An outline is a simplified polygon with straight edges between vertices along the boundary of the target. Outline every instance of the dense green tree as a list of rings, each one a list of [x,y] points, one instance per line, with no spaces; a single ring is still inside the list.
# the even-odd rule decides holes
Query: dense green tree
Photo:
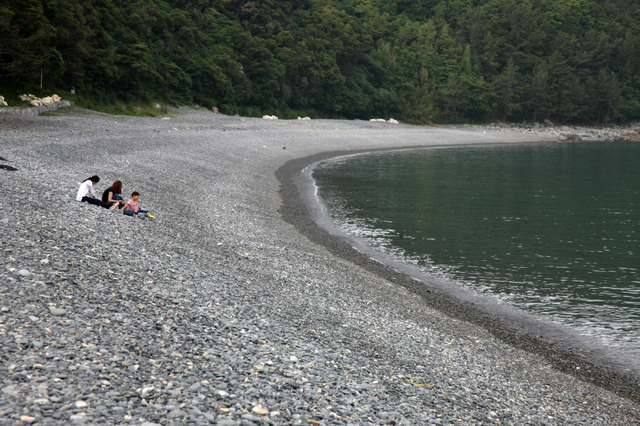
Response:
[[[93,31],[87,24],[85,17],[85,9],[82,4],[72,0],[52,0],[43,3],[45,17],[56,28],[55,37],[52,42],[55,49],[59,52],[62,59],[62,71],[59,77],[54,83],[65,88],[72,88],[75,81],[81,79],[86,72],[85,65],[91,57],[89,40]]]
[[[616,74],[606,69],[601,69],[596,80],[594,85],[597,89],[594,94],[594,99],[596,99],[595,111],[600,114],[596,118],[598,122],[603,122],[607,123],[615,121],[621,117],[622,96],[619,81]]]
[[[514,60],[509,60],[505,69],[493,81],[493,89],[494,107],[502,121],[506,121],[507,119],[512,117],[512,113],[519,111],[520,107],[518,102],[520,86],[518,79],[518,71]]]
[[[2,8],[0,17],[3,29],[2,34],[3,45],[0,49],[1,58],[0,63],[0,75],[4,75],[7,81],[20,80],[35,83],[50,77],[56,78],[63,72],[63,59],[61,54],[55,47],[53,42],[58,29],[46,19],[42,0],[8,0]]]
[[[304,0],[298,1],[188,0],[5,0],[0,7],[0,90],[8,94],[39,87],[41,78],[46,89],[65,90],[76,88],[80,98],[105,102],[132,100],[195,103],[209,107],[216,106],[226,113],[355,118],[390,117],[416,122],[442,121],[531,120],[581,121],[599,123],[640,119],[640,5],[637,0],[441,0]]]
[[[553,111],[552,94],[550,90],[551,84],[549,80],[549,66],[547,60],[543,59],[535,68],[531,78],[530,84],[526,88],[527,99],[525,104],[530,113],[529,119],[533,121],[548,119]]]

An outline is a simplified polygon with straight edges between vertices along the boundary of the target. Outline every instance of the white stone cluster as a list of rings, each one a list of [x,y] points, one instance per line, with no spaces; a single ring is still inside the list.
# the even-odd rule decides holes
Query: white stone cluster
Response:
[[[22,94],[19,98],[23,101],[28,103],[33,106],[47,106],[61,101],[63,99],[56,94],[43,98],[39,98],[34,95],[30,94]]]
[[[278,117],[274,115],[265,115],[261,118],[265,119],[276,120],[278,120]]]
[[[0,106],[8,106],[7,102],[6,102],[4,97],[2,96],[0,96]]]
[[[371,119],[368,121],[375,122],[387,122],[395,124],[398,124],[399,122],[398,120],[391,118],[388,120],[387,120],[380,118],[373,118],[375,119]]]
[[[301,120],[311,120],[310,117],[306,116],[308,117],[299,117],[296,119]]]

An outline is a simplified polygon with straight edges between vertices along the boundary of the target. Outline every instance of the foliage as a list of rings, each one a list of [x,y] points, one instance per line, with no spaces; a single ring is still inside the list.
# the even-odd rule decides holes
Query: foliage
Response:
[[[155,102],[197,104],[229,114],[361,118],[390,117],[413,122],[450,122],[500,120],[609,123],[640,119],[640,4],[637,0],[483,0],[304,0],[298,1],[188,0],[5,0],[0,8],[0,93],[75,91],[82,102],[117,105]]]

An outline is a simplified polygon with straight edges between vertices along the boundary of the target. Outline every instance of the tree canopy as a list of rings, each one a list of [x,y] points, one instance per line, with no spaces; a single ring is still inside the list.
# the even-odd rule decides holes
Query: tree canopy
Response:
[[[108,102],[126,101],[194,103],[230,114],[357,118],[390,117],[412,122],[533,121],[547,119],[560,122],[613,123],[640,119],[640,0],[342,0],[257,1],[222,0],[5,0],[0,8],[0,89],[31,87],[41,82],[50,90],[74,88],[80,97]]]

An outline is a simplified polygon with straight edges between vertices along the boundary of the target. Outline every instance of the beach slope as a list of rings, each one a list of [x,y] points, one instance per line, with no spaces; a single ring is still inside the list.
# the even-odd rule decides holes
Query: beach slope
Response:
[[[379,149],[540,142],[552,139],[551,134],[476,128],[419,127],[381,122],[318,120],[265,120],[217,115],[204,111],[181,111],[167,118],[140,118],[77,113],[43,117],[0,115],[0,162],[17,170],[0,170],[0,423],[86,424],[450,424],[637,424],[640,420],[636,378],[594,369],[594,374],[567,371],[590,367],[589,360],[557,354],[517,340],[512,329],[504,337],[477,313],[466,314],[467,307],[436,292],[425,290],[404,276],[362,264],[339,239],[325,234],[314,224],[301,179],[303,169],[315,161],[335,155]],[[136,190],[157,220],[140,220],[74,200],[80,180],[99,175],[98,195],[116,179],[123,181],[125,197]]]

